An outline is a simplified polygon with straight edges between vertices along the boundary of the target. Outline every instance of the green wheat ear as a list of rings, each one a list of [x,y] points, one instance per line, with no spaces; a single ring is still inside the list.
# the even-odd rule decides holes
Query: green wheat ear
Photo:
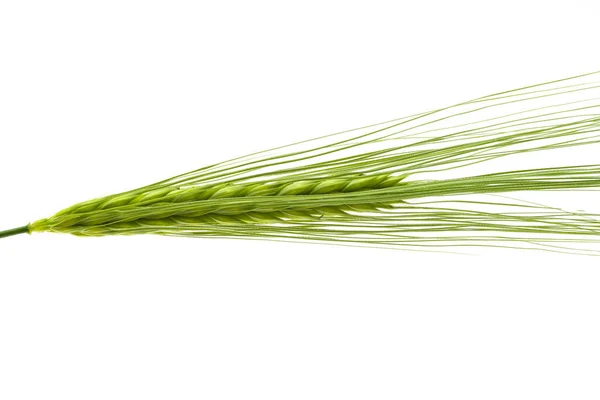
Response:
[[[506,158],[506,165],[511,166],[510,157],[541,151],[553,151],[600,143],[600,72],[587,74],[493,94],[439,109],[252,154],[209,166],[137,189],[76,204],[52,216],[15,229],[0,232],[0,238],[24,233],[55,232],[86,236],[149,234],[180,236],[305,241],[423,250],[443,246],[485,246],[527,248],[595,254],[595,250],[583,246],[600,242],[600,220],[597,214],[567,211],[504,197],[509,192],[572,190],[591,190],[600,188],[600,164],[572,165],[539,165],[533,168],[479,173],[478,167],[498,158]]]

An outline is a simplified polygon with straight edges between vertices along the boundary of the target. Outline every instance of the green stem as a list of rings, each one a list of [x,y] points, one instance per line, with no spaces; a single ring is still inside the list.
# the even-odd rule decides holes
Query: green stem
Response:
[[[15,235],[26,233],[30,233],[29,230],[29,225],[25,225],[25,226],[4,231],[0,231],[0,238],[3,238]]]

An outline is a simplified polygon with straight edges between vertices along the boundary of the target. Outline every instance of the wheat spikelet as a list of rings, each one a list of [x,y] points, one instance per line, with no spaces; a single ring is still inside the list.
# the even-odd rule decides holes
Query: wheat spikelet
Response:
[[[131,228],[138,226],[160,226],[160,220],[163,227],[167,222],[188,221],[194,218],[194,224],[238,222],[255,223],[267,221],[274,222],[289,218],[300,219],[311,218],[315,215],[327,215],[337,213],[343,213],[347,210],[367,209],[373,205],[367,204],[350,206],[341,204],[327,207],[317,205],[296,210],[294,206],[287,206],[281,209],[273,202],[272,197],[316,196],[374,190],[392,187],[398,184],[405,176],[375,175],[371,176],[355,176],[343,178],[305,180],[281,183],[277,182],[244,184],[222,184],[188,188],[166,188],[156,189],[140,194],[134,192],[105,197],[73,206],[58,213],[53,217],[35,222],[30,226],[31,231],[78,232],[85,227],[87,232],[99,232],[88,227],[109,224],[118,224],[120,230],[127,226]],[[222,199],[253,198],[251,203],[227,205]],[[184,207],[172,207],[180,204]],[[105,232],[114,232],[112,228]]]
[[[339,178],[305,180],[286,182],[266,182],[235,184],[224,183],[220,184],[185,188],[176,188],[168,187],[151,190],[141,193],[135,191],[109,196],[78,204],[59,212],[56,216],[110,209],[127,205],[146,206],[159,203],[181,203],[225,198],[271,196],[298,195],[344,193],[371,189],[391,187],[401,181],[406,176],[391,176],[387,174],[380,175],[343,177]]]

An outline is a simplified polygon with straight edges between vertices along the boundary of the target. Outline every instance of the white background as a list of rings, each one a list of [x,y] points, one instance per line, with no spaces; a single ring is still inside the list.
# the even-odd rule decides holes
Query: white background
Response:
[[[0,240],[0,399],[596,399],[600,397],[600,259],[523,251],[461,256],[281,243],[142,237],[80,238],[40,233]],[[320,1],[315,2],[79,1],[5,1],[0,2],[0,228],[11,228],[47,216],[75,202],[140,186],[208,164],[270,147],[419,112],[499,91],[600,69],[598,2],[532,1],[505,2],[417,1],[378,2]]]

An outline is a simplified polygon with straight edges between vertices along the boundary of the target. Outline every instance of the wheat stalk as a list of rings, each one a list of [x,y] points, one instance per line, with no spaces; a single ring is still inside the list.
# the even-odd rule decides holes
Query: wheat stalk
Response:
[[[419,249],[434,246],[480,245],[539,248],[561,251],[576,243],[595,243],[600,237],[600,222],[594,213],[574,213],[515,200],[498,201],[488,196],[512,192],[570,190],[590,190],[600,187],[600,165],[550,166],[473,175],[474,166],[485,165],[497,159],[543,151],[557,151],[600,142],[600,91],[599,72],[579,76],[502,92],[432,111],[249,155],[206,167],[141,188],[80,203],[24,227],[0,233],[0,237],[30,232],[56,232],[87,236],[146,234],[150,233],[163,235],[323,241],[340,244],[358,244]]]

